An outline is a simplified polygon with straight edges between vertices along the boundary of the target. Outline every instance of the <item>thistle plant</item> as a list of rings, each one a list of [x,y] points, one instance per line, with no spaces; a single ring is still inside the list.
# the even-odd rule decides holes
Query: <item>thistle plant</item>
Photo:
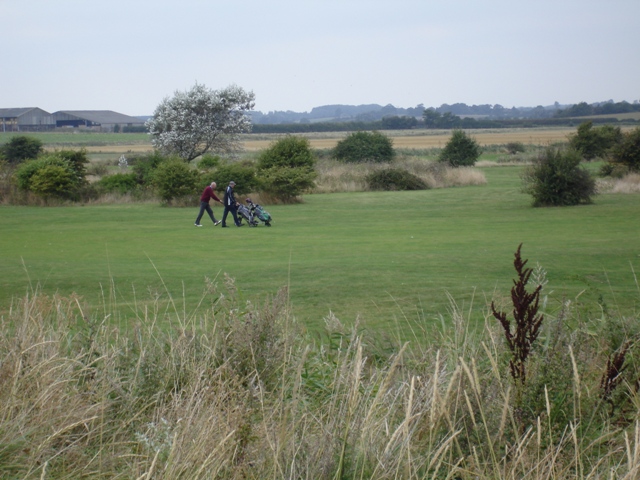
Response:
[[[507,317],[507,313],[497,311],[493,300],[491,304],[492,315],[501,323],[504,330],[506,341],[511,354],[510,364],[510,373],[516,385],[523,386],[526,382],[526,366],[527,360],[531,353],[532,346],[539,334],[543,319],[543,314],[538,315],[540,294],[543,285],[539,284],[531,293],[527,292],[526,287],[533,270],[525,267],[529,260],[522,260],[521,253],[521,243],[515,253],[514,265],[518,278],[514,280],[514,285],[511,290],[511,298],[513,306],[513,316],[514,322],[513,329],[511,321]]]

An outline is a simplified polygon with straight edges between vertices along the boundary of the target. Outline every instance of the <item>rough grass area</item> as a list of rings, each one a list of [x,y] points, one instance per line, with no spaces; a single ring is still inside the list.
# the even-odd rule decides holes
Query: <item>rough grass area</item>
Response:
[[[598,189],[603,193],[616,193],[625,194],[640,193],[640,174],[636,173],[630,173],[619,179],[612,178],[598,179]]]
[[[140,302],[123,310],[111,301],[118,293],[105,288],[102,306],[91,308],[75,295],[45,295],[36,289],[15,300],[0,322],[0,478],[63,478],[200,479],[225,478],[510,479],[534,478],[635,479],[640,475],[640,439],[637,344],[628,342],[638,334],[638,318],[598,314],[583,317],[571,302],[540,310],[545,317],[540,338],[527,359],[527,382],[515,384],[509,376],[508,351],[498,322],[489,317],[478,326],[452,298],[437,332],[427,335],[421,322],[413,323],[414,336],[405,344],[388,331],[375,333],[345,326],[334,316],[328,316],[319,337],[306,336],[291,314],[286,288],[258,305],[239,301],[240,286],[229,277],[208,283],[196,308],[186,308],[179,296],[168,299],[140,292]],[[506,289],[496,296],[500,308],[510,306]],[[133,313],[137,321],[128,327],[119,320]],[[545,285],[545,275],[539,271],[535,279]]]

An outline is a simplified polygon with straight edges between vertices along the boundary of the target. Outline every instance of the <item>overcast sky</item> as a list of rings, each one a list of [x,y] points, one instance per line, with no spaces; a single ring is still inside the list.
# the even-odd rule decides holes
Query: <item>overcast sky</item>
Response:
[[[310,111],[313,107],[332,104],[392,104],[397,107],[438,106],[444,103],[499,104],[508,107],[605,101],[640,100],[640,0],[220,0],[0,0],[2,43],[0,50],[0,108],[38,107],[50,112],[61,110],[112,110],[131,115],[151,115],[161,99],[199,83],[216,90],[234,84],[256,93],[256,109],[265,113],[276,110]]]

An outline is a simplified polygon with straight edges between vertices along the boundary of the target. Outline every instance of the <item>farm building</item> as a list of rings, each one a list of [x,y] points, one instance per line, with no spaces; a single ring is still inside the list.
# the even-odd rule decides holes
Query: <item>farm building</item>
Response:
[[[120,130],[124,127],[140,126],[144,126],[144,121],[138,118],[107,110],[102,111],[58,111],[53,114],[56,127],[88,128],[105,132],[109,131]]]
[[[55,120],[51,114],[39,108],[0,108],[0,114],[1,132],[35,131],[52,130],[55,126]]]

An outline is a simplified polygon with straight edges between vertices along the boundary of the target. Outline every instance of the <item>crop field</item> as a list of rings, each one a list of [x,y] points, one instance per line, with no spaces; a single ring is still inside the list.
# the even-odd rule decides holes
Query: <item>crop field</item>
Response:
[[[148,134],[101,133],[85,132],[87,133],[29,133],[28,135],[40,139],[48,149],[57,149],[73,147],[84,147],[91,154],[105,154],[142,153],[152,149]],[[468,132],[482,145],[503,145],[510,142],[521,142],[526,145],[548,145],[567,141],[568,135],[575,132],[575,128],[563,128],[472,130]],[[415,130],[411,131],[385,131],[384,133],[392,138],[396,148],[417,149],[440,148],[445,145],[451,134],[449,130]],[[244,149],[250,152],[258,151],[266,148],[276,139],[283,135],[275,134],[250,134],[241,136]],[[314,149],[332,149],[338,141],[349,133],[346,132],[304,134]],[[15,133],[0,133],[0,144],[6,143]]]

